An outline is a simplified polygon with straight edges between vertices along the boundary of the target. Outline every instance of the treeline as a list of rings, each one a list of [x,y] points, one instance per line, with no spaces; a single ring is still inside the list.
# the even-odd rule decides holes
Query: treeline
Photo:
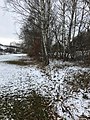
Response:
[[[71,59],[72,60],[78,59],[78,55],[77,57],[78,51],[84,60],[85,57],[83,57],[90,54],[90,1],[88,0],[6,0],[7,4],[7,7],[11,8],[11,9],[22,17],[22,20],[18,22],[22,23],[21,32],[19,36],[19,38],[23,40],[22,45],[24,52],[26,52],[28,55],[33,56],[38,59],[42,59],[45,63],[46,65],[49,64],[49,58],[52,57],[61,58],[59,59],[67,60]]]

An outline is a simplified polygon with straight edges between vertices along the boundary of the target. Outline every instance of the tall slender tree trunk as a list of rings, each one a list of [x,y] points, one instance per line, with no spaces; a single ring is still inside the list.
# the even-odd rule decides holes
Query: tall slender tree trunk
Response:
[[[49,64],[49,60],[47,48],[47,34],[45,24],[46,17],[45,14],[45,1],[44,0],[40,0],[41,6],[41,25],[42,39],[43,52],[43,56],[44,60],[46,66],[47,65]]]
[[[73,42],[75,35],[76,29],[76,25],[77,13],[77,8],[75,12],[74,24],[73,31],[72,41],[72,45],[71,58],[74,59],[75,59],[76,47],[74,44],[74,40]]]
[[[70,46],[71,48],[70,44],[71,36],[72,32],[73,22],[75,11],[77,3],[77,0],[73,0],[72,10],[71,19],[69,27],[68,40],[68,58],[70,53],[71,55],[71,49]]]
[[[80,34],[83,21],[84,14],[85,8],[85,4],[83,7],[81,18],[79,27],[78,32],[78,36]]]
[[[63,16],[62,25],[63,23],[62,28],[62,43],[64,48],[63,51],[63,58],[65,61],[66,57],[66,47],[65,34],[65,0],[63,0],[63,9],[62,10],[63,14],[62,18]]]

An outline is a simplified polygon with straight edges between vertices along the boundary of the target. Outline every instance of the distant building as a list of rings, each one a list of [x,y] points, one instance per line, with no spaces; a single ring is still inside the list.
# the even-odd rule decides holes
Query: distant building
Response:
[[[16,42],[14,41],[12,42],[10,42],[10,46],[16,46]]]
[[[21,53],[22,52],[21,45],[20,44],[15,42],[11,42],[10,45],[4,45],[0,44],[0,55],[7,53]]]
[[[20,47],[20,44],[15,42],[16,41],[14,41],[10,43],[10,46]]]

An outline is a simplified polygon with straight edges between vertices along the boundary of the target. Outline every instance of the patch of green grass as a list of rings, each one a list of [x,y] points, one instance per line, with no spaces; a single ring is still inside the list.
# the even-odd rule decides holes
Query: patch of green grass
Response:
[[[30,62],[25,61],[21,60],[15,60],[17,61],[13,60],[15,61],[5,61],[6,63],[11,64],[20,65],[21,66],[30,65]]]
[[[23,66],[30,65],[37,65],[37,67],[39,67],[43,66],[43,63],[38,61],[39,60],[33,59],[28,59],[30,60],[26,59],[21,59],[17,60],[7,61],[4,61],[5,63],[17,65]]]

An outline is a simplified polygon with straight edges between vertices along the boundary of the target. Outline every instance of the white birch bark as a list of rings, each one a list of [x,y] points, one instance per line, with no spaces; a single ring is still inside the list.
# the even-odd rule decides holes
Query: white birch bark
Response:
[[[46,15],[45,12],[46,14],[45,9],[45,1],[44,0],[40,0],[41,5],[40,3],[41,7],[41,25],[42,39],[43,49],[45,61],[46,66],[48,64],[49,64],[48,54],[47,49],[47,37],[46,26],[45,28],[46,24],[45,26]]]

